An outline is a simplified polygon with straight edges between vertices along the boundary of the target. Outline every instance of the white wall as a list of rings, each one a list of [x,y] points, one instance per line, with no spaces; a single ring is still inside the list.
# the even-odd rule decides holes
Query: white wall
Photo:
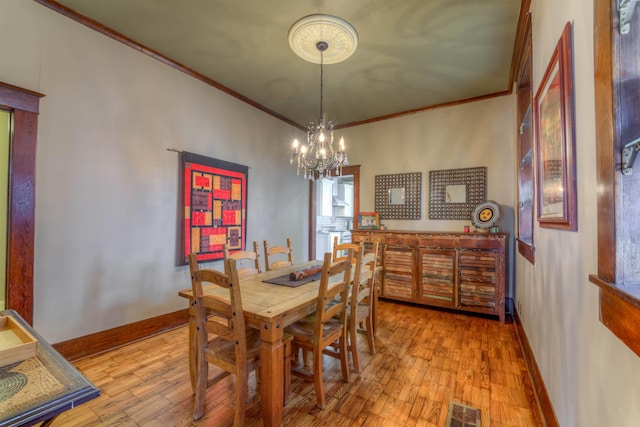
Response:
[[[521,318],[561,426],[599,427],[604,426],[637,426],[640,422],[640,389],[637,384],[640,377],[640,359],[599,322],[598,288],[588,281],[588,275],[597,272],[597,250],[595,144],[593,26],[593,2],[589,0],[557,1],[539,0],[532,2],[533,42],[533,74],[534,94],[539,85],[552,52],[567,21],[573,22],[573,29],[577,170],[578,232],[570,232],[535,227],[536,265],[530,264],[518,254],[516,261],[516,295],[522,306]]]
[[[0,1],[0,81],[43,93],[38,126],[35,265],[34,326],[45,338],[54,343],[186,308],[188,303],[176,293],[190,286],[187,266],[176,266],[179,237],[179,155],[166,148],[188,151],[249,166],[248,195],[248,241],[268,239],[273,243],[292,237],[298,260],[308,259],[308,185],[288,163],[289,142],[298,131],[278,120],[172,68],[81,25],[34,2],[19,0]],[[221,269],[220,261],[209,265]]]

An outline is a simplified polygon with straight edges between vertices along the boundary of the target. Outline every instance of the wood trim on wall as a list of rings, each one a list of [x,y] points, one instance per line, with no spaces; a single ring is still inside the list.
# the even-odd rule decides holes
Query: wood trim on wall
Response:
[[[147,319],[126,325],[121,326],[59,343],[52,346],[68,360],[73,361],[120,347],[188,324],[189,317],[189,313],[188,309],[182,310]]]
[[[0,106],[9,109],[12,114],[12,133],[10,141],[9,166],[9,193],[7,207],[7,267],[5,295],[6,308],[13,309],[29,324],[33,324],[33,273],[35,226],[35,166],[37,135],[37,122],[39,110],[39,99],[45,95],[0,82]]]
[[[532,407],[536,408],[540,408],[544,422],[547,427],[559,427],[560,425],[557,419],[550,399],[545,386],[544,381],[540,372],[532,350],[517,311],[514,310],[514,325],[516,333],[534,389],[535,398],[538,402],[532,402]]]
[[[528,38],[530,38],[530,32],[529,28],[531,23],[530,16],[530,6],[531,0],[521,0],[521,3],[519,15],[516,35],[514,43],[514,47],[512,55],[512,59],[509,80],[510,89],[517,80],[518,72],[521,66],[522,53]]]
[[[614,144],[613,89],[613,54],[612,50],[611,21],[612,12],[610,0],[594,0],[594,58],[595,66],[594,75],[595,97],[596,139],[597,207],[598,214],[597,218],[598,250],[598,277],[606,282],[615,283],[616,279],[616,235],[615,214],[616,164]]]

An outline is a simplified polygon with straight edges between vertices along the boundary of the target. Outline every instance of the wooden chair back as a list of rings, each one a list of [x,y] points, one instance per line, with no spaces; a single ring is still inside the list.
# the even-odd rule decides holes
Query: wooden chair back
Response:
[[[257,367],[260,347],[261,343],[257,332],[248,335],[246,331],[238,276],[235,259],[225,259],[225,268],[229,275],[213,270],[199,268],[195,254],[189,254],[189,260],[193,293],[192,306],[192,313],[195,317],[196,341],[196,356],[194,420],[201,418],[203,414],[207,388],[230,374],[236,375],[236,388],[234,425],[243,426],[248,392],[248,373]],[[229,301],[203,293],[203,284],[222,288],[229,292]],[[208,370],[208,363],[216,365],[224,370],[209,379]]]
[[[237,271],[239,278],[257,274],[261,272],[259,257],[258,243],[254,241],[253,244],[254,251],[238,251],[230,254],[227,245],[224,245],[223,249],[224,261],[231,259],[236,260]],[[230,274],[227,270],[227,264],[225,261],[225,274]]]
[[[375,292],[375,275],[377,263],[377,257],[378,243],[373,243],[373,251],[366,254],[362,251],[359,252],[355,261],[355,272],[353,276],[351,294],[348,313],[348,324],[349,340],[348,349],[352,356],[355,371],[360,373],[359,358],[359,350],[357,344],[357,333],[362,332],[366,334],[369,350],[371,354],[375,353],[373,318],[373,314],[374,306],[377,296]]]
[[[346,325],[347,306],[349,303],[349,292],[350,288],[353,250],[349,249],[346,257],[338,262],[332,262],[331,254],[325,253],[316,307],[316,313],[315,334],[321,342],[328,342],[322,348],[334,341],[323,335],[324,324],[331,318],[338,318],[342,324]]]
[[[342,260],[346,258],[345,254],[349,249],[353,249],[353,261],[357,255],[363,248],[362,242],[358,243],[348,243],[338,244],[338,237],[334,236],[332,256],[334,262]]]
[[[352,291],[352,305],[370,301],[373,295],[375,286],[374,285],[375,273],[377,265],[377,258],[378,242],[373,243],[373,251],[361,256],[360,262],[356,264],[356,271],[354,275],[353,283],[354,287]]]
[[[294,263],[292,245],[291,238],[286,238],[286,246],[270,246],[267,240],[264,241],[265,267],[267,271],[275,270],[293,265]],[[286,259],[281,259],[283,255]]]
[[[305,370],[307,357],[304,355],[305,368],[293,367],[292,373],[305,379],[314,382],[316,394],[317,406],[323,410],[326,405],[326,398],[324,389],[322,356],[330,353],[325,353],[332,344],[337,341],[336,354],[339,358],[344,382],[349,380],[346,315],[351,279],[353,250],[349,249],[346,259],[333,263],[331,253],[325,253],[316,305],[316,312],[288,326],[284,331],[293,335],[293,347],[296,355],[301,347],[303,354],[313,353],[313,372]]]

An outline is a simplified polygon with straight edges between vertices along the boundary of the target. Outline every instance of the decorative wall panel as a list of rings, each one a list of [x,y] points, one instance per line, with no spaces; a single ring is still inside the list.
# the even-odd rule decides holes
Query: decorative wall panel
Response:
[[[375,175],[375,211],[379,213],[381,219],[421,220],[421,190],[422,172],[411,173],[380,175]]]
[[[486,200],[486,181],[487,167],[482,167],[429,171],[429,219],[466,220],[470,220],[473,209],[480,203]]]

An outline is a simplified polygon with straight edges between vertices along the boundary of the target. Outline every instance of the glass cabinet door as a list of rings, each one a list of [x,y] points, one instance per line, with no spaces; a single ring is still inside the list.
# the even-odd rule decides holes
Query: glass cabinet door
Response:
[[[518,226],[518,252],[533,264],[535,259],[534,254],[534,216],[533,207],[535,182],[533,162],[533,143],[532,118],[531,55],[531,19],[529,14],[527,21],[527,29],[522,49],[518,74],[517,105],[518,129]]]

